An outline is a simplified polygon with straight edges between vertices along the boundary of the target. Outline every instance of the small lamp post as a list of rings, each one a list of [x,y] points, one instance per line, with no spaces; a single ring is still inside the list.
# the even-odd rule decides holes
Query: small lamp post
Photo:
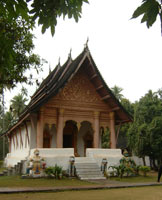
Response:
[[[108,163],[106,158],[103,158],[102,160],[101,167],[101,171],[104,173],[106,171],[107,167],[107,163]]]
[[[74,156],[70,156],[69,162],[70,162],[69,176],[74,176],[75,174],[74,165],[75,161],[75,157]]]

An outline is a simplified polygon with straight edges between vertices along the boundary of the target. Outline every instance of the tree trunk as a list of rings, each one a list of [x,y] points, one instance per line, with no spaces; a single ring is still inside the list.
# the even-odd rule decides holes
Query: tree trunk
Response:
[[[153,166],[154,170],[156,170],[157,172],[158,168],[155,162],[155,159],[153,157]]]
[[[145,156],[143,157],[142,158],[144,166],[146,166]]]
[[[153,168],[153,160],[150,156],[149,158],[151,171]]]

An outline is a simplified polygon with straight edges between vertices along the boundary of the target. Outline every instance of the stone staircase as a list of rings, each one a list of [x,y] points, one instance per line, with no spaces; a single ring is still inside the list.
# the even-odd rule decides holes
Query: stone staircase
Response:
[[[83,180],[87,180],[106,179],[103,174],[100,168],[94,159],[89,157],[75,157],[75,163],[76,175],[77,175],[79,179]]]

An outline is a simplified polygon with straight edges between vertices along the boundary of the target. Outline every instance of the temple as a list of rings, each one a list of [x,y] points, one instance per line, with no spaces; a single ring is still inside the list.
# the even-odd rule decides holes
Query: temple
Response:
[[[115,131],[115,127],[124,123],[131,122],[132,120],[130,116],[115,97],[103,79],[95,63],[87,46],[86,46],[81,54],[73,60],[70,55],[63,66],[57,65],[55,68],[42,83],[32,97],[30,102],[19,118],[18,122],[5,133],[9,139],[9,152],[6,158],[7,165],[13,165],[20,160],[25,159],[34,152],[34,149],[39,149],[41,155],[48,159],[47,164],[51,165],[58,162],[61,166],[61,162],[65,162],[66,159],[60,159],[66,157],[68,161],[69,156],[82,157],[88,156],[87,150],[89,149],[89,152],[104,152],[101,149],[101,139],[103,131],[107,128],[110,130],[110,148],[115,151],[117,139]]]

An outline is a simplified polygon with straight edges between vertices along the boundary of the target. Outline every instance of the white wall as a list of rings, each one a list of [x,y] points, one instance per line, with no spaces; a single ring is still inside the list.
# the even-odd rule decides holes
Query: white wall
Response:
[[[56,164],[63,167],[63,170],[67,170],[69,167],[69,162],[70,156],[74,156],[74,149],[72,148],[65,148],[67,149],[59,148],[38,148],[39,152],[39,155],[43,158],[44,158],[45,161],[47,165],[46,165],[47,167],[52,166],[54,166]],[[34,155],[34,153],[35,149],[31,149],[30,152],[30,156],[27,158],[29,159],[33,157]]]
[[[91,157],[95,159],[99,166],[101,166],[102,160],[104,158],[108,159],[107,160],[107,171],[111,171],[111,169],[109,169],[109,166],[119,165],[119,162],[122,157],[123,159],[123,156],[121,152],[121,149],[98,149],[88,148],[86,151],[86,155],[87,157]]]
[[[31,129],[30,124],[27,125],[28,129],[29,143],[28,141],[27,134],[25,126],[22,126],[21,129],[21,136],[20,134],[20,130],[18,129],[13,133],[11,141],[11,151],[7,156],[5,160],[7,166],[13,166],[18,162],[21,160],[25,159],[29,154],[30,145],[30,139],[31,141],[30,135]]]
[[[136,156],[132,156],[131,159],[133,159],[137,165],[144,165],[142,158],[140,158]],[[149,157],[146,156],[145,159],[147,167],[148,166],[150,166],[150,162]]]
[[[21,157],[21,156],[23,157],[25,153],[26,152],[28,151],[30,147],[29,144],[31,139],[30,136],[30,131],[31,129],[29,125],[28,128],[29,143],[28,140],[25,126],[24,126],[22,127],[21,128],[21,134],[20,136],[20,131],[18,128],[17,131],[12,135],[11,144],[11,155],[17,157]],[[15,141],[15,146],[14,144]]]

